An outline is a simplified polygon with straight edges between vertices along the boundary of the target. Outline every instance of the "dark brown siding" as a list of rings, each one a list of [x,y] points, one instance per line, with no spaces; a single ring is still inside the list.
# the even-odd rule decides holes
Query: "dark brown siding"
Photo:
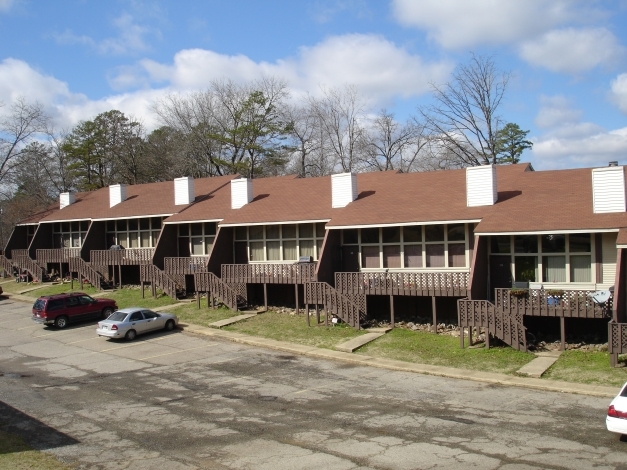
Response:
[[[219,227],[216,236],[209,260],[208,267],[208,271],[213,273],[217,276],[221,276],[221,266],[224,264],[233,264],[233,248],[234,228],[230,227]]]
[[[316,278],[318,282],[326,282],[334,287],[335,284],[335,272],[341,270],[341,259],[340,255],[341,251],[341,230],[327,230],[325,236],[320,254],[316,271]]]
[[[483,237],[475,236],[473,244],[474,248],[472,252],[473,256],[471,260],[470,285],[470,298],[473,300],[483,300],[487,299],[488,292],[487,291],[488,269],[489,261],[488,256],[488,237]]]
[[[593,234],[594,240],[595,263],[596,273],[596,277],[595,282],[598,283],[602,282],[603,278],[602,261],[602,233],[597,233]]]
[[[85,261],[90,261],[90,252],[93,250],[100,250],[109,249],[106,245],[106,221],[93,221],[90,225],[81,249],[81,258]]]
[[[41,223],[36,230],[33,240],[30,245],[29,250],[29,257],[36,260],[36,249],[48,249],[53,248],[53,240],[52,235],[53,227],[53,223]]]
[[[617,322],[622,323],[627,321],[627,314],[625,310],[627,306],[625,302],[626,298],[626,292],[625,292],[627,277],[626,279],[627,271],[627,255],[626,250],[619,248],[617,251],[617,257],[616,274],[614,290],[613,312],[613,319]]]
[[[153,255],[153,264],[163,270],[164,268],[164,257],[177,257],[179,256],[177,248],[177,224],[164,224],[158,240],[158,242]]]
[[[16,249],[28,249],[27,238],[27,226],[15,226],[7,243],[5,250],[5,255],[7,258],[11,258],[11,250]]]

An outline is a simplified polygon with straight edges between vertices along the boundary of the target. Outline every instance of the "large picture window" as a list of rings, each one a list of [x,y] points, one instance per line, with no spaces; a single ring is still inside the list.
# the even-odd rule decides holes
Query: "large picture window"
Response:
[[[315,261],[319,258],[325,233],[325,223],[305,223],[303,224],[289,224],[263,225],[235,228],[235,242],[247,242],[248,258],[251,262],[295,262],[302,256],[311,256]]]
[[[75,221],[71,222],[62,222],[53,224],[53,248],[78,248],[82,247],[82,244],[89,226],[89,221]]]
[[[410,269],[433,268],[463,268],[467,266],[466,257],[467,243],[466,224],[436,224],[436,225],[348,229],[342,230],[342,245],[359,245],[361,269]]]
[[[206,256],[210,254],[215,238],[217,227],[215,222],[200,222],[196,223],[187,223],[178,225],[178,244],[179,256]]]
[[[588,233],[582,234],[560,234],[491,236],[490,250],[492,255],[510,255],[512,260],[515,282],[570,283],[588,283],[593,282],[592,269],[592,235]]]
[[[112,221],[107,221],[106,227],[107,233],[107,242],[109,246],[114,245],[120,245],[127,249],[142,248],[153,248],[156,246],[162,223],[162,217],[123,219]]]

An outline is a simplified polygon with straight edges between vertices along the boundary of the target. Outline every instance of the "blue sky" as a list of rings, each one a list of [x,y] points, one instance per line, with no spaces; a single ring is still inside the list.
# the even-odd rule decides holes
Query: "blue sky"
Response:
[[[206,88],[211,80],[225,78],[244,83],[263,74],[285,78],[295,96],[320,93],[320,87],[356,86],[367,100],[370,111],[388,108],[401,120],[414,113],[418,105],[428,103],[430,83],[445,83],[457,64],[467,62],[470,52],[493,56],[499,68],[513,73],[500,116],[528,130],[535,149],[523,156],[538,169],[602,166],[611,160],[627,163],[627,1],[527,0],[299,0],[183,0],[175,1],[91,0],[0,0],[0,89],[1,115],[18,95],[42,102],[60,130],[113,108],[142,119],[149,129],[159,125],[150,106],[167,93],[184,93]]]

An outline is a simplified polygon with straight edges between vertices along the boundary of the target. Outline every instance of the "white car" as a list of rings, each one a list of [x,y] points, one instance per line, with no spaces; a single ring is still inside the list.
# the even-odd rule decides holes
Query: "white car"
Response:
[[[179,321],[177,316],[169,313],[157,313],[147,309],[138,307],[131,307],[116,311],[105,320],[98,322],[96,332],[99,336],[103,336],[111,338],[124,338],[128,340],[133,340],[137,335],[157,330],[163,329],[167,331],[171,331],[177,326]]]
[[[627,435],[627,383],[625,383],[620,392],[612,401],[607,412],[606,424],[608,431]]]

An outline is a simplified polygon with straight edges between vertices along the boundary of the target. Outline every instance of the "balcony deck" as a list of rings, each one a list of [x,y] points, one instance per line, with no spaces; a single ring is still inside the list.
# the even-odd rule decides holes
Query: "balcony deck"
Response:
[[[209,257],[203,256],[196,256],[194,257],[168,257],[164,258],[164,272],[171,274],[177,274],[190,275],[199,272],[206,272]]]
[[[422,296],[440,296],[463,297],[468,296],[469,273],[463,272],[407,272],[397,273],[375,272],[340,272],[335,275],[335,286],[338,291],[344,294],[389,295]]]
[[[135,265],[143,265],[152,264],[152,260],[154,249],[152,248],[131,248],[133,249],[117,250],[92,250],[90,253],[90,260],[91,264],[99,266]]]
[[[240,283],[279,284],[303,284],[316,281],[315,271],[316,267],[315,263],[309,264],[242,264],[222,265],[221,272],[221,278],[224,282],[231,283]]]
[[[39,264],[46,263],[68,263],[71,258],[80,257],[80,248],[60,248],[56,249],[36,249],[36,259]]]
[[[595,303],[589,295],[596,291],[588,290],[565,290],[563,294],[558,296],[550,296],[545,289],[529,289],[523,296],[515,296],[510,294],[511,289],[495,289],[495,306],[504,311],[519,316],[539,316],[573,318],[609,318],[612,308],[611,299],[603,306]]]

